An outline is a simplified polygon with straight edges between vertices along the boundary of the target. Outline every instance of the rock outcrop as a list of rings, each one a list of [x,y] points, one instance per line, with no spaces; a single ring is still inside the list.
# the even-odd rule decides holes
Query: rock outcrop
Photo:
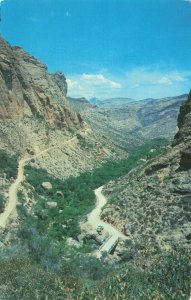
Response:
[[[191,240],[191,92],[187,101],[181,106],[178,121],[179,130],[174,139],[172,146],[168,146],[164,153],[158,157],[131,172],[126,176],[108,184],[105,189],[105,193],[112,199],[112,203],[107,205],[103,211],[102,216],[103,219],[110,222],[123,231],[127,231],[134,240],[139,241],[144,239],[148,241],[154,239],[158,242],[159,246],[164,247],[174,244],[180,246],[189,247]]]
[[[188,143],[191,139],[191,131],[190,133],[191,127],[191,92],[188,97],[188,100],[181,106],[180,111],[178,118],[178,126],[179,130],[175,137],[174,141],[174,145],[179,144],[182,142],[184,143]]]
[[[33,116],[44,119],[47,124],[53,128],[73,127],[78,128],[82,127],[82,120],[78,120],[78,115],[72,111],[66,99],[67,88],[65,76],[60,72],[53,74],[49,74],[46,65],[45,65],[19,47],[12,47],[0,36],[0,119],[12,119],[21,118],[24,116]]]

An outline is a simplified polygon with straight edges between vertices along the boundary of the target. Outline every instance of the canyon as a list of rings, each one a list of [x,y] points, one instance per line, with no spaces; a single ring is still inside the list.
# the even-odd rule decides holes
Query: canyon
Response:
[[[127,98],[119,98],[102,101],[95,99],[89,101],[84,98],[72,98],[67,95],[67,82],[64,74],[60,71],[53,74],[49,73],[47,66],[18,46],[13,47],[0,36],[0,222],[0,252],[1,256],[0,291],[2,300],[25,299],[130,299],[134,300],[171,299],[188,299],[189,292],[189,268],[191,231],[191,94],[159,99],[148,99],[137,101]]]

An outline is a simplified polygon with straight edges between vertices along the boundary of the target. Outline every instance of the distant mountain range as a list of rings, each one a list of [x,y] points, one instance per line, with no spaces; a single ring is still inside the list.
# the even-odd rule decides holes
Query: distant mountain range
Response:
[[[75,111],[80,112],[84,119],[90,126],[98,131],[102,135],[108,136],[118,144],[129,147],[141,144],[148,140],[155,138],[164,138],[168,140],[171,140],[176,132],[177,128],[177,119],[180,106],[186,100],[188,95],[184,94],[179,96],[156,99],[149,98],[138,101],[128,98],[113,98],[102,101],[94,98],[89,101],[83,98],[81,99],[75,99],[69,98],[69,101]]]
[[[100,100],[96,98],[91,98],[89,101],[89,102],[98,106],[119,106],[124,104],[133,103],[137,101],[131,98],[126,98],[120,97],[118,98],[111,98],[103,100]]]
[[[118,106],[125,105],[142,101],[146,102],[146,103],[155,101],[160,100],[168,100],[176,98],[176,99],[181,98],[179,99],[186,98],[187,98],[188,94],[184,94],[182,95],[173,97],[157,98],[149,98],[137,100],[130,98],[121,97],[105,99],[106,100],[101,100],[97,98],[91,98],[90,97],[89,102],[97,106],[103,107],[102,106],[106,107],[111,106],[117,107],[115,106]],[[86,101],[88,101],[87,99]]]

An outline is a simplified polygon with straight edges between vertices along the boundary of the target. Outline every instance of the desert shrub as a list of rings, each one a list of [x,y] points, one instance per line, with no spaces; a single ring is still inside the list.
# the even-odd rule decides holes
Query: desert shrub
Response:
[[[31,246],[35,248],[35,253],[39,253],[37,257],[29,254],[21,249],[13,250],[5,256],[0,253],[0,291],[2,300],[17,299],[53,299],[57,300],[62,299],[85,299],[89,300],[94,299],[100,300],[105,299],[110,299],[151,300],[155,299],[166,300],[188,300],[190,292],[190,251],[182,248],[177,248],[168,252],[164,251],[159,251],[155,254],[151,254],[151,250],[147,255],[142,257],[139,255],[135,259],[117,266],[113,265],[106,265],[105,260],[100,261],[93,257],[85,256],[68,249],[64,244],[60,247],[46,236],[41,236],[33,232],[34,239]],[[132,246],[132,242],[128,242],[128,247]],[[66,254],[67,260],[64,257]]]
[[[18,156],[16,155],[11,155],[13,156],[8,155],[6,151],[4,150],[0,150],[0,172],[2,173],[6,173],[7,178],[10,179],[12,177],[16,177],[17,173],[18,163]]]
[[[190,268],[189,264],[190,256],[190,252],[179,248],[179,251],[163,252],[147,260],[138,260],[127,264],[111,273],[100,281],[98,286],[92,291],[86,289],[87,299],[94,299],[95,296],[97,300],[105,299],[111,299],[149,300],[157,299],[164,300],[188,300],[190,292]],[[87,298],[91,296],[93,298]]]
[[[2,300],[8,300],[17,299],[21,300],[42,299],[53,299],[57,300],[66,299],[72,299],[73,295],[78,291],[82,289],[80,281],[70,270],[70,269],[66,267],[62,270],[58,272],[52,271],[48,271],[42,267],[29,257],[25,257],[21,258],[3,259],[5,260],[0,259],[0,291]]]

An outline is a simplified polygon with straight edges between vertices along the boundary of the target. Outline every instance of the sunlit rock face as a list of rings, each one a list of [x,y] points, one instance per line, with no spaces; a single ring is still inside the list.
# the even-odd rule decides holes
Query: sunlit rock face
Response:
[[[68,126],[74,126],[78,128],[82,126],[82,123],[77,114],[72,111],[66,99],[67,87],[66,80],[62,72],[58,72],[54,74],[49,74],[46,65],[42,63],[19,47],[12,47],[0,36],[0,119],[11,119],[20,118],[23,116],[35,116],[44,119],[50,127],[61,128]]]

